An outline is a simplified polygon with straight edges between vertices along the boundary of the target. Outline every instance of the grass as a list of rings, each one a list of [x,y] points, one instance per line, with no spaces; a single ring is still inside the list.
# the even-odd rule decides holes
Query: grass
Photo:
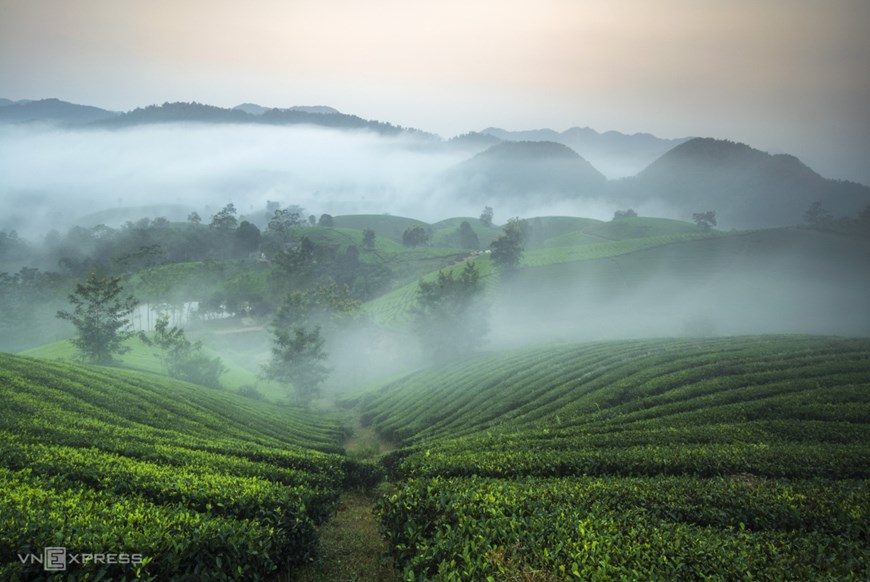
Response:
[[[349,491],[341,496],[337,513],[330,521],[319,529],[320,541],[320,553],[313,562],[293,573],[278,578],[276,582],[362,582],[399,580],[400,574],[386,554],[386,548],[380,536],[377,519],[373,510],[376,493]]]

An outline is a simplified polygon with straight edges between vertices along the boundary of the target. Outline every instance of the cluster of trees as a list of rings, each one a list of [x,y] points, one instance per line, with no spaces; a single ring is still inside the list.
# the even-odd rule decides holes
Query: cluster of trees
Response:
[[[328,363],[331,341],[360,316],[360,288],[373,292],[389,280],[388,268],[362,262],[358,246],[317,243],[303,230],[315,224],[327,227],[335,224],[331,215],[305,217],[300,207],[282,208],[270,202],[263,230],[249,220],[240,220],[232,202],[208,218],[207,225],[197,213],[190,213],[187,223],[171,223],[165,219],[143,220],[115,229],[102,226],[89,229],[78,227],[54,242],[70,251],[61,262],[67,270],[67,275],[24,269],[17,275],[0,274],[0,311],[12,320],[19,314],[29,312],[16,303],[52,289],[55,297],[71,277],[75,277],[85,266],[99,266],[80,279],[67,297],[68,307],[56,309],[55,317],[71,324],[76,332],[73,341],[83,361],[103,365],[115,363],[117,357],[129,351],[134,335],[155,349],[168,375],[209,386],[218,386],[225,369],[220,359],[206,355],[201,342],[188,340],[183,329],[170,325],[168,317],[159,317],[153,333],[134,333],[130,319],[139,301],[124,289],[123,281],[133,273],[167,262],[190,258],[199,266],[265,265],[266,281],[271,295],[284,297],[277,305],[262,295],[263,315],[275,312],[269,328],[272,335],[272,357],[262,370],[263,377],[288,384],[300,402],[309,403],[332,370]],[[420,281],[415,312],[416,329],[425,352],[438,362],[458,357],[480,346],[488,328],[482,297],[483,285],[478,267],[470,260],[460,269],[440,271],[434,280]],[[508,277],[517,269],[523,250],[526,223],[512,218],[490,246],[490,257],[501,276]],[[243,302],[254,305],[255,297],[231,299],[226,291],[236,275],[217,273],[222,284],[200,303],[203,310],[220,309]],[[462,247],[472,250],[480,248],[480,240],[468,221],[462,221],[453,235]],[[426,244],[431,234],[421,225],[408,228],[409,245]],[[374,229],[364,229],[361,248],[375,249],[377,241]],[[215,260],[254,254],[269,261],[240,263]],[[17,245],[16,237],[7,235],[0,250]],[[481,217],[491,223],[492,209],[487,207]],[[208,249],[196,257],[197,239]]]
[[[809,206],[804,215],[805,224],[809,227],[818,230],[822,230],[844,234],[866,237],[870,236],[870,205],[868,205],[854,217],[834,218],[833,214],[823,206],[819,200]]]
[[[160,358],[168,375],[180,379],[213,387],[220,387],[219,377],[225,372],[221,359],[209,357],[203,353],[201,342],[191,342],[186,338],[183,330],[174,325],[170,330],[168,317],[162,317],[158,321],[152,338],[147,333],[133,331],[130,318],[139,302],[133,295],[125,293],[120,276],[100,276],[93,272],[85,281],[77,284],[74,291],[68,297],[72,310],[59,310],[56,315],[60,319],[69,321],[75,327],[75,335],[71,340],[78,350],[82,361],[93,364],[106,365],[114,363],[116,356],[129,352],[131,348],[128,341],[137,335],[145,344],[160,348]]]

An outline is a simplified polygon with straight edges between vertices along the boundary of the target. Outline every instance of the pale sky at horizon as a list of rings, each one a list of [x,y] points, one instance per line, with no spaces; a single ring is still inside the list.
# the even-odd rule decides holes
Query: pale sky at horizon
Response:
[[[664,137],[700,135],[734,139],[763,149],[795,153],[824,174],[869,182],[870,168],[870,65],[870,3],[866,0],[631,0],[443,1],[383,0],[257,0],[243,3],[224,0],[0,0],[0,97],[15,99],[52,97],[119,110],[168,101],[196,101],[227,107],[250,101],[267,106],[330,105],[348,113],[436,132],[446,137],[491,126],[517,130],[544,127],[590,126],[600,131],[649,132]],[[854,175],[830,175],[843,167],[853,168]]]

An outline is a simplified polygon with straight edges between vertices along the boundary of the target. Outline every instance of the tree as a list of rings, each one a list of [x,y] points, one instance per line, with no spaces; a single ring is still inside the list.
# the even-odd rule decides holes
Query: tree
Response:
[[[809,206],[804,215],[805,222],[812,226],[820,227],[833,221],[833,216],[822,205],[820,201],[816,201]]]
[[[57,317],[69,321],[76,327],[77,336],[71,340],[81,353],[82,358],[92,363],[107,364],[113,362],[113,355],[126,353],[131,349],[123,343],[135,334],[130,327],[130,316],[139,302],[131,295],[122,298],[123,289],[120,277],[111,276],[103,278],[94,273],[83,283],[77,284],[74,292],[67,297],[73,306],[73,311],[57,311]]]
[[[376,234],[374,230],[369,228],[365,228],[363,232],[362,245],[364,249],[368,250],[372,250],[375,248],[375,244]]]
[[[223,209],[213,216],[209,227],[215,230],[226,232],[235,230],[238,226],[238,221],[235,216],[237,211],[233,203],[228,203]]]
[[[184,331],[176,326],[169,328],[169,317],[165,315],[155,323],[155,331],[153,339],[148,337],[144,332],[139,335],[140,339],[147,345],[161,348],[160,359],[168,375],[186,381],[216,388],[220,388],[220,376],[226,371],[220,358],[211,358],[202,353],[202,342],[191,342],[184,336]]]
[[[478,236],[467,221],[463,221],[458,228],[458,237],[461,248],[473,250],[477,250],[480,245]]]
[[[322,227],[334,227],[334,217],[329,214],[322,214],[319,219],[318,225]]]
[[[503,276],[509,275],[515,271],[524,250],[523,245],[525,237],[524,226],[524,222],[517,218],[512,218],[504,228],[504,233],[492,242],[490,246],[491,252],[491,259]]]
[[[710,230],[712,227],[717,225],[715,214],[713,210],[701,213],[693,213],[692,218],[696,225],[703,230]]]
[[[288,240],[293,229],[303,224],[301,217],[301,209],[290,207],[292,208],[282,209],[278,208],[274,210],[273,214],[268,223],[267,227],[268,231],[276,236],[284,243]]]
[[[294,386],[298,401],[307,405],[317,393],[319,385],[325,381],[331,370],[323,362],[328,358],[324,348],[324,340],[320,334],[320,327],[317,326],[310,330],[302,326],[296,326],[291,329],[273,328],[274,335],[271,360],[263,369],[264,376],[269,379]]]
[[[417,292],[417,302],[414,309],[415,317],[415,329],[425,350],[437,361],[446,361],[461,356],[474,350],[482,341],[487,331],[487,318],[485,310],[480,301],[483,289],[479,273],[474,262],[467,262],[458,276],[451,270],[439,271],[435,281],[420,280]]]
[[[494,214],[493,210],[490,206],[485,206],[485,207],[479,218],[483,226],[488,227],[492,227],[492,221]]]
[[[195,225],[197,225],[201,223],[201,218],[197,212],[193,211],[188,215],[187,220],[191,223]]]
[[[628,209],[624,211],[620,210],[615,211],[613,218],[614,221],[623,219],[628,218],[633,218],[638,216],[636,212],[632,209]]]
[[[360,303],[350,297],[348,288],[335,285],[302,292],[296,291],[289,293],[277,311],[271,327],[273,338],[272,359],[263,369],[264,377],[292,385],[300,402],[307,403],[316,394],[318,386],[326,379],[332,370],[323,363],[328,357],[325,347],[329,334],[335,331],[342,324],[352,320],[358,315]]]
[[[255,225],[247,221],[242,221],[239,225],[234,234],[236,247],[239,253],[244,254],[248,254],[256,251],[259,247],[261,239],[261,234],[259,228]]]
[[[429,239],[429,233],[419,224],[406,228],[403,234],[402,241],[403,246],[410,247],[415,247],[425,245]]]

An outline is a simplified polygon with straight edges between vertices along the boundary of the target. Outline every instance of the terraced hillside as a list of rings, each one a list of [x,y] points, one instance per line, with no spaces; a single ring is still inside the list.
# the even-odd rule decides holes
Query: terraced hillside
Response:
[[[198,579],[264,579],[280,569],[306,560],[317,548],[315,525],[330,516],[343,486],[366,478],[369,469],[338,454],[343,431],[336,418],[250,400],[231,394],[147,374],[70,365],[0,354],[0,491],[0,579],[30,579],[46,575],[42,565],[15,557],[41,553],[44,547],[65,546],[70,554],[111,552],[127,555],[126,563],[70,564],[69,574],[100,579],[168,579],[188,575]]]
[[[707,577],[726,579],[868,579],[870,568],[870,340],[801,336],[769,336],[694,340],[643,340],[578,345],[478,356],[440,370],[423,371],[390,383],[358,403],[364,419],[378,432],[404,446],[383,460],[397,482],[395,493],[383,499],[379,513],[393,554],[409,579],[481,580],[486,579],[695,579]]]

